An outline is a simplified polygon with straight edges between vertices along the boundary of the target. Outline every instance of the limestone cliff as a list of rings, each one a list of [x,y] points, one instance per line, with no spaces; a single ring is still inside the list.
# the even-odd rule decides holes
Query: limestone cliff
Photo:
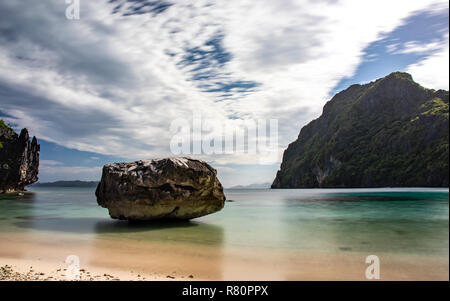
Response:
[[[271,188],[336,187],[377,187],[396,186],[448,187],[449,183],[449,91],[426,89],[415,82],[408,73],[395,72],[385,77],[364,85],[353,85],[336,95],[324,106],[322,115],[302,128],[297,140],[289,145],[284,154],[281,166]]]
[[[23,191],[26,186],[38,181],[39,155],[40,147],[38,144],[35,136],[31,141],[27,129],[22,129],[20,135],[17,135],[12,128],[8,126],[0,119],[0,193]]]

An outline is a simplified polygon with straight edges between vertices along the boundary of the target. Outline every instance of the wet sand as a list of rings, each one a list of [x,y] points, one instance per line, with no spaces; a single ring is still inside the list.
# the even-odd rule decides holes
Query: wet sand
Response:
[[[234,249],[213,245],[198,245],[186,243],[171,243],[140,241],[123,239],[115,240],[104,238],[88,238],[75,235],[54,235],[14,233],[0,233],[0,263],[2,280],[68,280],[65,269],[69,267],[65,262],[67,256],[76,255],[80,260],[81,280],[366,280],[365,271],[368,266],[365,262],[366,254],[360,254],[350,250],[337,253],[325,252],[308,252],[276,251],[247,248]],[[380,259],[380,280],[449,280],[449,258],[444,256],[434,257],[422,255],[388,254],[376,254]]]

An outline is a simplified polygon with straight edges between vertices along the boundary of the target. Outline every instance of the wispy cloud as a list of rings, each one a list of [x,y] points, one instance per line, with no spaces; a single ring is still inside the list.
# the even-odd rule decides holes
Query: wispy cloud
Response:
[[[170,121],[180,117],[191,118],[193,111],[201,111],[204,116],[226,123],[242,118],[275,118],[279,120],[280,151],[296,138],[301,127],[319,115],[333,88],[344,78],[353,75],[364,56],[365,47],[399,26],[414,12],[430,8],[430,3],[436,2],[448,7],[445,1],[271,1],[142,1],[81,1],[81,19],[74,21],[65,20],[65,1],[42,1],[25,0],[0,2],[0,110],[18,125],[27,127],[38,137],[70,148],[133,159],[169,155]],[[245,164],[258,162],[256,156],[236,155],[203,158],[220,164],[235,163]],[[427,74],[432,62],[425,61],[411,69],[413,73]],[[409,45],[408,51],[428,51],[431,46]],[[46,165],[46,172],[53,172],[52,166]]]
[[[54,160],[40,160],[40,167],[46,166],[44,167],[50,167],[64,165],[64,163]]]
[[[410,54],[412,53],[417,54],[421,54],[432,53],[445,47],[445,43],[440,42],[442,41],[437,41],[429,43],[422,43],[418,41],[409,41],[402,45],[398,44],[392,44],[387,46],[387,52],[394,54]]]
[[[414,78],[424,86],[429,88],[440,89],[444,89],[449,90],[449,40],[447,34],[446,38],[446,42],[442,46],[439,51],[427,57],[423,60],[419,62],[408,67],[406,71],[414,75]]]
[[[45,173],[45,181],[68,180],[77,180],[81,179],[88,180],[96,180],[100,179],[102,168],[101,166],[87,167],[89,166],[68,166],[61,162],[50,160],[41,160],[40,162],[39,173]]]

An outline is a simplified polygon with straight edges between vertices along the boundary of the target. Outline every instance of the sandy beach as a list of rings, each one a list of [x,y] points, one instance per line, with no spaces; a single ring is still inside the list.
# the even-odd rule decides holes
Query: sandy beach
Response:
[[[90,267],[89,269],[85,268],[81,268],[79,271],[78,277],[71,277],[68,271],[68,265],[63,262],[56,262],[37,260],[6,258],[0,258],[0,281],[87,281],[135,281],[158,280],[172,280],[173,278],[169,277],[165,278],[154,275],[145,277],[142,275],[129,271],[107,268],[108,269],[102,268]]]
[[[114,241],[105,239],[91,241],[68,236],[41,236],[22,234],[0,234],[2,245],[0,252],[0,280],[71,280],[66,276],[69,265],[64,261],[68,255],[77,255],[80,260],[80,281],[136,280],[154,281],[163,280],[366,280],[365,275],[366,264],[364,255],[351,252],[337,254],[322,252],[307,253],[303,252],[282,252],[243,250],[224,250],[215,246],[194,246],[187,244],[174,244],[142,242],[135,242],[126,240]],[[448,259],[423,256],[386,255],[380,254],[381,268],[381,280],[449,280]]]

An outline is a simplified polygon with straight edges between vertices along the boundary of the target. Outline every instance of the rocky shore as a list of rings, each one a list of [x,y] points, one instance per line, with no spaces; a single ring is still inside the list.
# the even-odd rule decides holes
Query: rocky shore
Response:
[[[79,271],[79,276],[75,278],[69,277],[69,273],[67,268],[60,267],[55,269],[54,267],[50,269],[47,267],[37,268],[34,266],[21,266],[21,267],[9,264],[0,265],[0,281],[144,281],[189,280],[194,280],[194,275],[176,275],[176,273],[169,275],[146,275],[130,271],[129,273],[120,272],[116,273],[102,273],[97,269],[91,269],[81,268]]]

